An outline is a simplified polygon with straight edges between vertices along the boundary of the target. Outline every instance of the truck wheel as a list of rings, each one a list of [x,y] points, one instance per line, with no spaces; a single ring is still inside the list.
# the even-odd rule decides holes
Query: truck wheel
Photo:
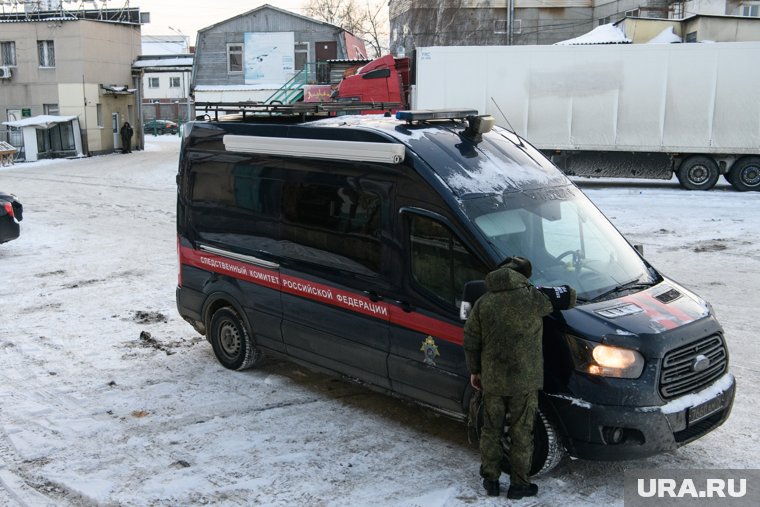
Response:
[[[548,419],[539,409],[536,414],[536,420],[534,428],[534,448],[530,472],[531,476],[543,474],[548,472],[555,468],[561,461],[565,454],[565,450],[560,437],[552,423]],[[501,464],[501,469],[506,473],[510,472],[510,463],[509,458],[510,440],[507,432],[508,428],[506,426],[502,442],[504,450],[504,458]]]
[[[760,157],[753,156],[744,157],[735,162],[728,173],[727,178],[733,187],[738,191],[760,190]]]
[[[676,174],[682,187],[689,190],[708,190],[714,187],[720,175],[719,169],[717,164],[711,157],[705,156],[692,156],[683,161],[677,170]]]
[[[245,370],[255,365],[261,359],[261,352],[255,345],[244,323],[237,313],[230,307],[223,307],[213,314],[209,327],[209,338],[218,361],[225,367],[234,370]]]

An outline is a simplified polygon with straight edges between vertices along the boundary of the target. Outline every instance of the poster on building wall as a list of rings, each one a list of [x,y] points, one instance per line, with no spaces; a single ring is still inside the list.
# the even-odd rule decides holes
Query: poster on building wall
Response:
[[[245,83],[278,88],[288,81],[294,74],[294,32],[276,32],[254,33],[244,33],[244,75]]]

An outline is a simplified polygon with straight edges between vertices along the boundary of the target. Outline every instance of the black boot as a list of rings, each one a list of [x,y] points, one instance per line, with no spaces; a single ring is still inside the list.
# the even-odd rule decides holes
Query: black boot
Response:
[[[488,496],[500,496],[500,486],[498,480],[495,481],[484,478],[483,481],[483,486],[485,489]]]
[[[520,498],[535,496],[538,490],[538,486],[532,483],[527,485],[510,485],[506,496],[510,499],[522,499]]]

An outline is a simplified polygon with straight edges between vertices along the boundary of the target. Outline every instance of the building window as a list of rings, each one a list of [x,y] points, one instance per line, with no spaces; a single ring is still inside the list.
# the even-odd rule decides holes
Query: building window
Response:
[[[43,104],[43,113],[46,115],[51,115],[55,116],[60,114],[58,104]]]
[[[690,32],[686,34],[685,42],[689,43],[693,43],[697,42],[697,33],[695,30],[694,32]]]
[[[512,27],[513,34],[522,34],[522,20],[520,19],[514,19],[513,22],[513,29]]]
[[[170,88],[178,88],[181,86],[180,83],[180,77],[170,77],[170,82],[169,84]]]
[[[637,9],[634,9],[625,11],[625,17],[637,17],[640,15],[640,11],[637,7]]]
[[[159,78],[157,77],[149,77],[148,80],[148,87],[151,88],[159,88]]]
[[[15,42],[11,41],[6,42],[0,42],[0,65],[7,66],[16,66],[16,59]]]
[[[741,15],[747,17],[760,17],[760,3],[746,3],[741,6]]]
[[[228,73],[241,73],[243,70],[243,46],[239,44],[228,44],[227,51]]]
[[[102,106],[101,104],[96,104],[96,122],[98,127],[104,127],[104,122]]]
[[[298,71],[305,69],[308,61],[308,43],[303,43],[299,42],[294,44],[295,56],[295,70]]]
[[[504,19],[498,19],[494,21],[494,34],[499,35],[509,34],[508,20]],[[521,34],[522,30],[522,19],[513,19],[512,34]]]
[[[37,42],[38,47],[39,67],[46,67],[50,68],[55,67],[55,58],[54,41],[50,40],[42,40]]]
[[[605,16],[607,17],[599,18],[598,23],[600,26],[603,25],[608,24],[611,22],[612,16]]]

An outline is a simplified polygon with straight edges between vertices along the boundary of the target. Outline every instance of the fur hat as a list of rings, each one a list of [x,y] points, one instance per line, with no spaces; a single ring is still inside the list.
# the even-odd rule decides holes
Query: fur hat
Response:
[[[498,268],[506,267],[518,272],[527,278],[530,278],[532,274],[532,266],[531,262],[527,259],[523,257],[517,256],[512,257],[507,257],[499,264]]]

